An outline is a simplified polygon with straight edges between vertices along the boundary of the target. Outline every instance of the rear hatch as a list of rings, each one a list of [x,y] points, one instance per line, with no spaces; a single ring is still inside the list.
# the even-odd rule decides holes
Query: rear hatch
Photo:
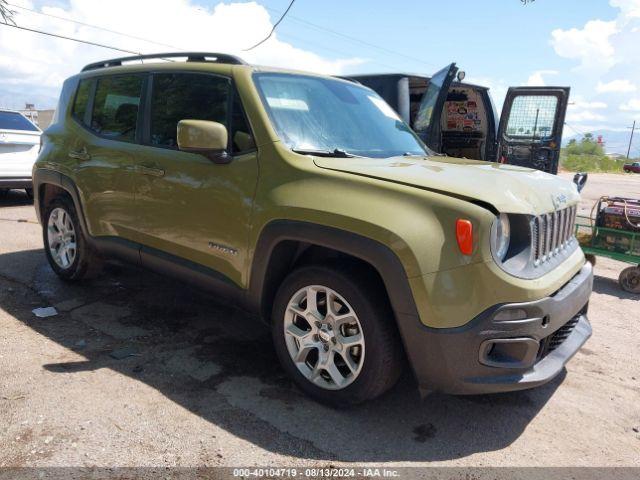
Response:
[[[18,112],[0,111],[0,178],[29,178],[31,175],[31,171],[38,154],[41,131],[31,122],[25,117]]]

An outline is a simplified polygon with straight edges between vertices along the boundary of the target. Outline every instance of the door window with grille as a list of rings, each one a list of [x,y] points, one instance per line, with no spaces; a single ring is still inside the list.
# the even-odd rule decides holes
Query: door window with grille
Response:
[[[558,104],[558,100],[556,96],[551,96],[521,95],[514,98],[509,115],[506,131],[506,135],[510,137],[518,137],[530,139],[538,139],[551,136],[553,132]]]

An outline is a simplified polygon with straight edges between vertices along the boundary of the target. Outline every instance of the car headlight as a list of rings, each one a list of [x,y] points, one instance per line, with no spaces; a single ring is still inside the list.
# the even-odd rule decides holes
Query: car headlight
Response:
[[[494,258],[501,262],[504,260],[509,248],[511,236],[509,218],[507,214],[502,213],[494,220],[491,231],[491,248]]]

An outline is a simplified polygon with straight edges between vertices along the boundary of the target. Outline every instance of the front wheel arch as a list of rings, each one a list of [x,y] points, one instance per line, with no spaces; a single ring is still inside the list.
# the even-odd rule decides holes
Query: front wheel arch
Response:
[[[279,286],[288,273],[311,253],[320,251],[329,256],[336,256],[363,264],[376,273],[383,285],[396,318],[400,315],[419,317],[404,267],[397,255],[386,245],[367,237],[340,229],[307,222],[286,220],[278,220],[270,223],[264,227],[256,244],[251,267],[249,287],[247,293],[247,300],[249,307],[263,318],[269,318],[271,312],[272,300]]]

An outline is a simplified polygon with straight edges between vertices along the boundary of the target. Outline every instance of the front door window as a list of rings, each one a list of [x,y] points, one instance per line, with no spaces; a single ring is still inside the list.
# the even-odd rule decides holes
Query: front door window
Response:
[[[154,74],[151,106],[150,130],[150,143],[154,146],[177,149],[177,126],[178,122],[185,119],[214,121],[227,125],[228,114],[229,80],[222,77],[200,74],[173,73],[169,74]]]

